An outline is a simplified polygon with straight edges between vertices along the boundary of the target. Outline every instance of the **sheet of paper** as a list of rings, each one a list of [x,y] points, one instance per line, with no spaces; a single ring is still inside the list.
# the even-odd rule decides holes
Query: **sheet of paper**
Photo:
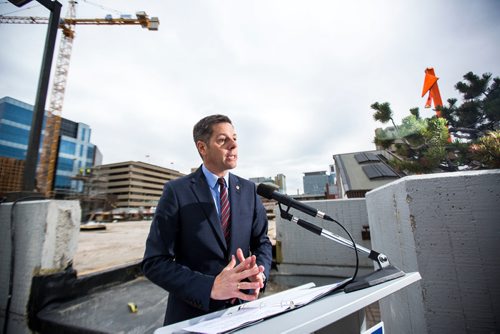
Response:
[[[227,313],[220,317],[210,320],[201,322],[195,325],[184,328],[188,332],[212,334],[222,333],[260,321],[270,316],[283,312],[285,311],[279,306],[254,307],[250,308],[242,308],[233,313]]]

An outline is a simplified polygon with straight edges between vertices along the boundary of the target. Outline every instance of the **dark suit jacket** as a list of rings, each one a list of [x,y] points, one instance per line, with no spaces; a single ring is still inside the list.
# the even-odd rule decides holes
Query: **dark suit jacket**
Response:
[[[265,210],[260,199],[257,195],[255,184],[229,173],[229,194],[231,209],[231,231],[230,246],[226,244],[212,195],[201,167],[196,172],[178,179],[170,181],[165,184],[162,197],[159,201],[146,243],[146,247],[142,267],[145,276],[153,282],[169,292],[169,297],[165,320],[165,324],[173,323],[225,308],[226,302],[211,300],[210,295],[215,278],[229,262],[231,255],[236,253],[236,248],[241,248],[246,258],[250,253],[256,255],[258,265],[265,266],[265,274],[268,278],[272,259],[272,247],[267,235],[268,224]]]

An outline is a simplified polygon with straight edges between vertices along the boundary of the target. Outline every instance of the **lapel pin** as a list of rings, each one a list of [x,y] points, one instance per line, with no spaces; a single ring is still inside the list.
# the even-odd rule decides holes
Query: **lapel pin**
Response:
[[[236,190],[240,190],[240,186],[238,185],[236,185]]]

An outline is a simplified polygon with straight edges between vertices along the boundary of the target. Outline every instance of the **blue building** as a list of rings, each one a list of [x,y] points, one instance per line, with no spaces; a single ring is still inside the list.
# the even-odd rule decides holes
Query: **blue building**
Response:
[[[86,169],[102,163],[102,155],[96,146],[90,142],[91,130],[89,126],[83,123],[79,123],[63,118],[62,117],[60,131],[57,164],[54,178],[53,189],[56,194],[78,193],[83,191],[83,181],[75,177],[85,173]],[[5,157],[25,160],[27,151],[34,106],[9,97],[4,97],[0,99],[0,157]],[[39,142],[43,142],[44,131],[42,131],[42,138]]]
[[[332,194],[332,188],[335,184],[335,173],[328,174],[324,171],[318,171],[314,172],[305,172],[303,178],[304,195],[324,195],[328,193]]]

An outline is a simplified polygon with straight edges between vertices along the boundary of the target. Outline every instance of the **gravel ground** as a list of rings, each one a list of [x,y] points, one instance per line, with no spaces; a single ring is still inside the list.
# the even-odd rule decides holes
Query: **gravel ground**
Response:
[[[94,230],[80,231],[77,250],[73,262],[73,266],[79,275],[105,270],[114,267],[136,262],[141,260],[143,256],[145,247],[145,242],[148,234],[151,221],[135,221],[129,222],[105,223],[106,230]]]

